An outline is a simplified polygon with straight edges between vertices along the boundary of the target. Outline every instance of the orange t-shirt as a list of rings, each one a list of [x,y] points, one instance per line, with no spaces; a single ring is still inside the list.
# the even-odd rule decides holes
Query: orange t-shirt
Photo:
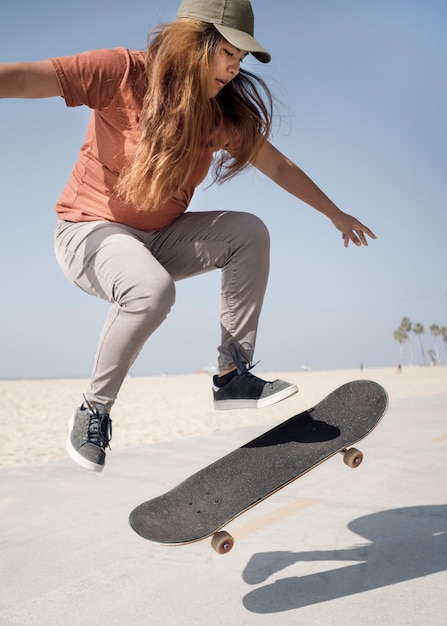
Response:
[[[60,219],[76,222],[102,220],[121,223],[144,231],[157,230],[170,224],[187,210],[195,189],[206,176],[213,158],[213,152],[221,146],[206,147],[191,177],[180,191],[161,205],[140,210],[123,202],[116,194],[115,187],[126,158],[132,154],[138,137],[138,122],[145,91],[145,53],[118,48],[110,50],[96,50],[72,56],[51,59],[67,106],[71,107],[85,105],[93,109],[79,157],[68,181],[56,205],[56,212]]]

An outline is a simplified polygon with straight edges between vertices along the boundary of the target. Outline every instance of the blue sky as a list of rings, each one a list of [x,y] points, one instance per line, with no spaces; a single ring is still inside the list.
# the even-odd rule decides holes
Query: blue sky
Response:
[[[255,356],[262,361],[256,371],[297,370],[305,363],[316,369],[395,366],[400,354],[392,335],[404,315],[425,326],[424,344],[427,349],[434,345],[427,328],[432,324],[447,326],[446,242],[447,106],[447,6],[444,0],[276,0],[253,0],[257,37],[273,56],[269,66],[248,60],[248,68],[260,72],[280,102],[273,142],[315,180],[340,208],[364,221],[379,237],[368,248],[342,247],[341,236],[327,219],[252,171],[221,187],[197,190],[190,210],[233,209],[256,212],[266,222],[272,237],[271,272]],[[0,324],[0,378],[88,376],[108,304],[84,295],[67,281],[58,268],[53,254],[54,205],[68,177],[83,137],[89,113],[86,109],[67,109],[60,98],[37,101],[4,100],[0,102],[1,169]],[[3,6],[0,27],[0,62],[36,60],[104,47],[144,48],[148,30],[157,23],[174,19],[178,0],[86,2],[71,3],[18,1]],[[176,305],[164,325],[151,338],[131,371],[136,375],[191,372],[215,359],[219,335],[219,272],[178,283]],[[414,337],[413,348],[418,362],[420,349]]]

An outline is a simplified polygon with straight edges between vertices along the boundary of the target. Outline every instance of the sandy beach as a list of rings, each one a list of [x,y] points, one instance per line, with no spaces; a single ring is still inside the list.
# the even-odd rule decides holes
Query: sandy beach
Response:
[[[206,374],[127,378],[112,412],[113,426],[112,450],[134,447],[253,425],[268,426],[275,424],[314,404],[339,385],[350,380],[369,379],[377,381],[388,390],[390,401],[436,395],[447,392],[447,366],[435,367],[415,367],[406,367],[400,374],[393,368],[379,368],[360,370],[270,373],[254,371],[258,375],[268,381],[278,377],[297,384],[300,393],[274,406],[259,410],[215,411],[212,404],[211,377]],[[69,417],[80,400],[89,381],[81,379],[64,380],[26,380],[0,381],[0,424],[2,432],[0,448],[0,468],[12,468],[40,464],[52,459],[65,458],[65,442]]]

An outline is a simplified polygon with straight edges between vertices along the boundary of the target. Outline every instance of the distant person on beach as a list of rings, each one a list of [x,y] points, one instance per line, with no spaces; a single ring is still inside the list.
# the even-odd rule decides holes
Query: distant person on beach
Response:
[[[342,234],[344,244],[367,245],[366,236],[376,236],[357,219],[339,210],[302,170],[269,143],[272,120],[272,95],[263,80],[240,67],[249,52],[262,63],[269,63],[271,56],[254,37],[254,16],[248,0],[182,0],[175,21],[158,26],[150,34],[146,51],[134,51],[122,48],[93,51],[41,61],[0,65],[0,97],[39,98],[62,96],[68,107],[86,105],[93,110],[77,162],[57,204],[56,256],[64,274],[81,289],[112,304],[99,340],[90,385],[70,420],[67,449],[72,458],[85,469],[102,471],[112,432],[110,413],[126,374],[148,338],[165,319],[175,301],[175,282],[217,268],[221,269],[221,337],[218,352],[218,373],[212,378],[215,409],[262,407],[278,402],[297,392],[297,387],[282,380],[265,381],[251,373],[257,329],[269,272],[269,233],[259,218],[247,212],[222,210],[186,212],[194,192],[211,168],[215,182],[225,181],[252,165],[289,193],[328,217]]]

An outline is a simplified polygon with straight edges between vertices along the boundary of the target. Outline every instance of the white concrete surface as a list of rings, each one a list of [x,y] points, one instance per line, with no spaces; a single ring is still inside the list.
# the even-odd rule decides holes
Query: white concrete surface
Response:
[[[222,557],[213,552],[207,542],[173,548],[153,545],[137,536],[128,526],[128,514],[135,505],[172,487],[189,474],[259,434],[259,428],[245,428],[219,434],[109,453],[104,474],[98,475],[82,471],[69,460],[50,462],[43,466],[0,471],[0,624],[5,625],[73,626],[78,625],[112,626],[253,625],[373,625],[444,626],[447,604],[447,394],[393,402],[380,426],[360,445],[366,459],[356,471],[345,467],[340,456],[332,459],[237,520],[229,528],[237,540],[232,552]]]

